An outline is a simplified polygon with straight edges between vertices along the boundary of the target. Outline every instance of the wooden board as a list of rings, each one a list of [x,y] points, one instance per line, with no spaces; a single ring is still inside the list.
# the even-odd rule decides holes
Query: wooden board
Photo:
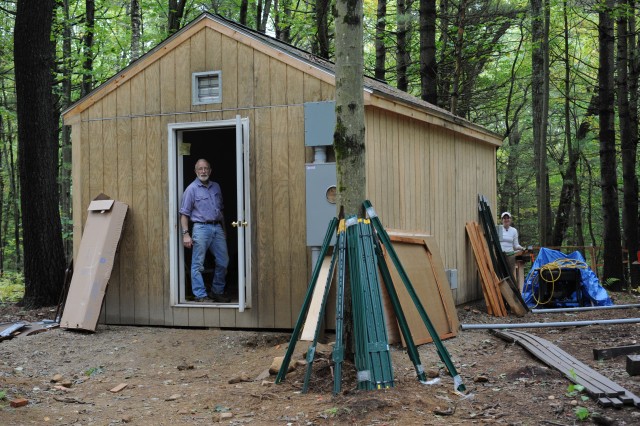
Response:
[[[299,340],[308,341],[313,341],[316,331],[324,294],[326,288],[328,284],[328,277],[331,260],[331,256],[326,256],[322,261],[321,269],[320,270],[306,317],[304,326],[301,334]],[[335,270],[331,282],[334,286],[335,276]]]
[[[457,335],[459,324],[454,302],[439,251],[434,237],[423,234],[410,234],[399,231],[388,231],[394,249],[409,279],[420,302],[441,339],[451,338]],[[416,346],[433,341],[415,305],[390,258],[386,257],[387,262],[400,303]],[[406,345],[403,338],[403,345]]]

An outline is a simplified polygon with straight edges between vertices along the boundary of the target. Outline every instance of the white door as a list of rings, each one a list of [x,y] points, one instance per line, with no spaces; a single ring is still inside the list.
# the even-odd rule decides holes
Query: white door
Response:
[[[251,235],[249,188],[249,123],[247,118],[242,118],[238,115],[235,119],[209,122],[177,123],[168,125],[168,162],[169,190],[170,259],[171,265],[170,270],[171,306],[189,306],[194,304],[186,300],[186,281],[185,260],[178,213],[183,190],[193,176],[188,168],[199,158],[207,158],[208,149],[218,157],[213,162],[226,171],[222,185],[225,198],[225,220],[232,227],[227,227],[228,238],[237,237],[237,242],[229,245],[237,256],[237,297],[232,297],[234,302],[208,305],[198,304],[199,307],[236,308],[241,312],[251,304],[251,249],[250,245]],[[229,199],[237,200],[233,209],[227,204]],[[186,142],[193,139],[194,134],[199,141],[197,145]],[[235,191],[234,196],[225,195],[231,191]],[[236,288],[235,284],[228,287]]]

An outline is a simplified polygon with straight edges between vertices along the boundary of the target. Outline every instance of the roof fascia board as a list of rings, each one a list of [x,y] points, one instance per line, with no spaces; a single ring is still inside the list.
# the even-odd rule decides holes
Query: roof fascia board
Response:
[[[456,117],[441,113],[435,110],[425,110],[424,107],[415,107],[401,100],[390,99],[379,94],[377,91],[372,94],[365,94],[365,105],[371,106],[383,109],[433,125],[448,129],[457,133],[461,133],[480,141],[498,147],[502,146],[502,139],[499,135],[465,120],[461,120],[457,122],[452,119]]]

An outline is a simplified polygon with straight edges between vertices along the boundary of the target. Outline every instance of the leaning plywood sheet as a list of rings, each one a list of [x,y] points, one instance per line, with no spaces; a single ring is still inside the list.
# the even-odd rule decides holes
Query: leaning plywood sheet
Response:
[[[456,336],[459,326],[455,305],[439,250],[434,237],[422,234],[391,230],[387,231],[400,261],[413,287],[416,294],[440,338],[444,339]],[[396,291],[414,341],[418,345],[433,341],[417,309],[397,271],[389,258],[387,262]]]
[[[88,215],[76,260],[74,271],[60,324],[62,328],[95,331],[97,324],[108,281],[110,277],[128,206],[124,203],[109,199],[96,199],[90,203]]]

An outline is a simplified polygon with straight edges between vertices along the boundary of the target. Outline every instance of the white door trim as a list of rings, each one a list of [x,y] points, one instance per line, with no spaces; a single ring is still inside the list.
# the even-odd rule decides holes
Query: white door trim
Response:
[[[249,152],[249,123],[248,118],[242,118],[238,115],[235,119],[215,121],[172,123],[168,125],[168,162],[167,166],[168,180],[169,222],[169,251],[170,305],[178,307],[189,307],[195,305],[185,300],[185,289],[179,284],[185,282],[184,269],[178,266],[184,264],[183,251],[179,249],[180,235],[179,209],[182,193],[178,188],[184,188],[182,161],[178,161],[182,155],[179,151],[183,130],[213,129],[224,127],[236,127],[236,154],[238,175],[236,177],[238,184],[238,217],[233,221],[247,225],[238,230],[238,259],[239,263],[238,268],[238,303],[204,305],[199,303],[197,307],[236,308],[241,312],[251,307],[251,234]],[[240,284],[244,281],[244,289]]]

